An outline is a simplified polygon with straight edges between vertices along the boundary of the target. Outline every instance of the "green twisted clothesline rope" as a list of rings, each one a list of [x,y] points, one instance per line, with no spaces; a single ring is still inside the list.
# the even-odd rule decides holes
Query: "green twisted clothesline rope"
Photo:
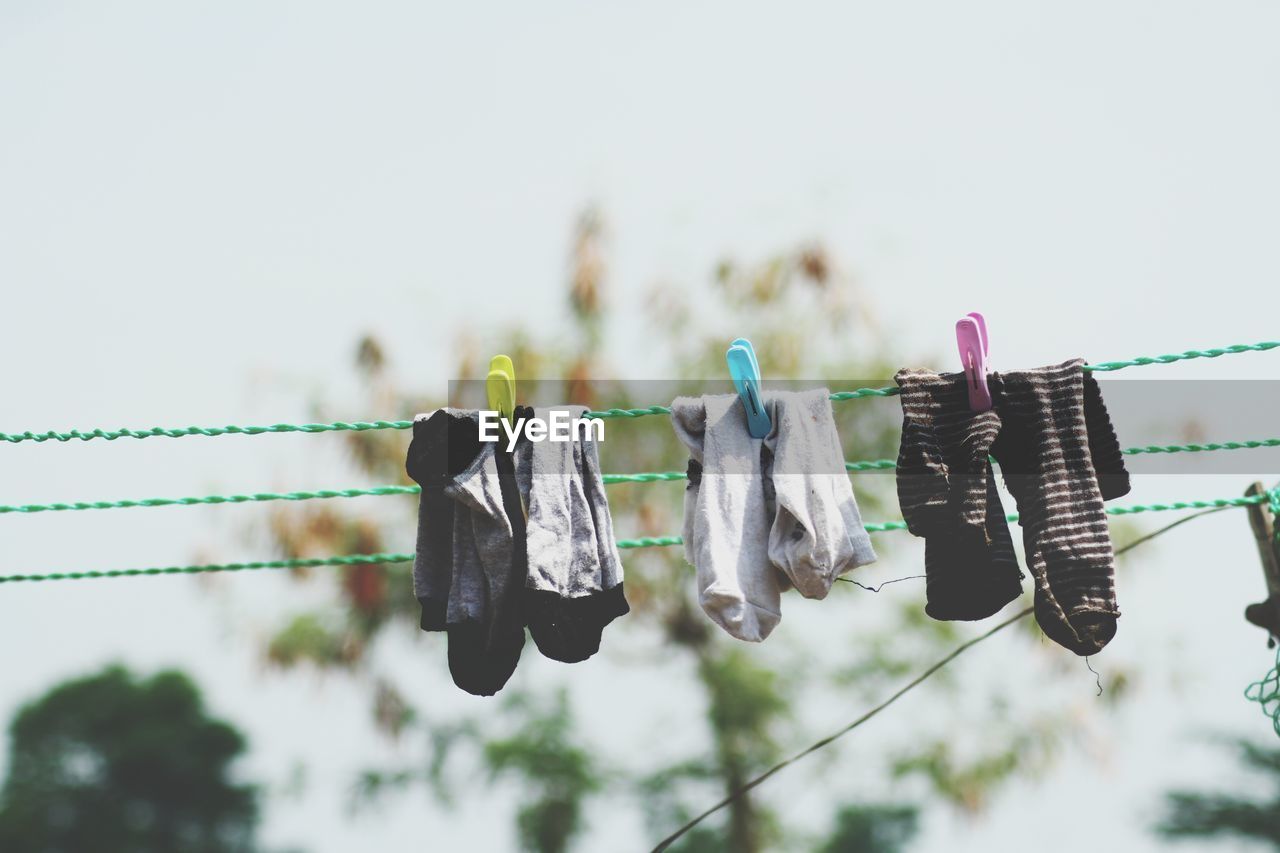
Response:
[[[1276,734],[1280,737],[1280,650],[1277,650],[1276,665],[1259,681],[1251,684],[1245,689],[1244,696],[1250,701],[1258,703],[1264,714],[1271,719]]]
[[[650,482],[686,480],[687,476],[685,472],[673,472],[639,473],[631,474],[602,474],[603,480],[606,485],[620,483],[639,482],[643,483]]]
[[[1204,358],[1216,358],[1223,355],[1266,351],[1280,347],[1280,340],[1252,344],[1238,345],[1202,350],[1190,350],[1180,353],[1148,357],[1139,357],[1131,360],[1085,365],[1084,369],[1096,372],[1110,372],[1134,366],[1142,366],[1154,364],[1163,364],[1186,360]]]
[[[0,575],[0,583],[66,580],[241,571],[265,569],[285,569],[335,565],[339,566],[409,562],[413,560],[413,554],[395,553],[379,553],[342,556],[191,566],[13,575]],[[1250,497],[1202,500],[1108,508],[1107,513],[1113,515],[1205,508],[1240,507],[1271,500],[1279,490]],[[620,549],[673,546],[684,544],[681,536],[662,536],[617,540],[616,545]],[[867,532],[875,533],[905,530],[908,526],[902,521],[865,524]],[[1011,521],[1017,521],[1017,514],[1011,514],[1006,517]]]
[[[421,487],[389,485],[379,487],[326,490],[258,493],[127,500],[15,505],[0,505],[0,514],[20,513],[27,514],[54,511],[73,511],[148,507],[235,504],[255,502],[290,501],[394,495],[417,495]],[[1270,447],[1280,447],[1280,439],[1199,444],[1137,447],[1123,450],[1125,454],[1162,454],[1184,452],[1202,452]],[[640,482],[678,481],[687,479],[685,472],[650,472],[646,473],[602,475],[605,484]],[[852,472],[895,469],[896,461],[890,459],[845,462],[845,469]]]
[[[1084,365],[1083,370],[1095,372],[1111,372],[1135,366],[1172,363],[1178,361],[1202,358],[1216,358],[1223,355],[1265,351],[1280,347],[1280,341],[1276,341],[1201,350],[1190,350],[1179,353]],[[877,388],[862,388],[850,391],[835,392],[830,395],[831,401],[845,401],[870,397],[886,397],[899,395],[899,388],[894,385]],[[597,412],[587,412],[586,416],[605,418],[623,417],[632,418],[655,414],[670,414],[670,408],[656,406],[642,409],[613,409]]]
[[[72,431],[63,433],[55,431],[42,432],[0,433],[0,440],[12,443],[104,439],[109,441],[124,437],[139,439],[154,437],[217,436],[236,434],[253,435],[268,433],[312,433],[412,428],[412,420],[379,421],[300,424],[278,424],[267,426],[242,426],[166,428]],[[1261,342],[1208,349],[1088,365],[1084,369],[1094,371],[1113,371],[1135,366],[1169,363],[1188,359],[1213,358],[1228,354],[1264,351],[1280,347],[1280,342]],[[670,413],[670,409],[662,405],[642,408],[626,409],[618,408],[585,412],[586,417],[607,418],[633,418]],[[833,402],[870,397],[896,396],[898,389],[891,386],[882,388],[867,388],[831,393]]]
[[[1248,497],[1182,501],[1129,506],[1109,507],[1105,509],[1106,514],[1118,516],[1151,512],[1176,511],[1194,509],[1212,509],[1248,506],[1269,500],[1269,494]],[[869,532],[881,532],[907,529],[907,523],[900,521],[864,525]],[[1020,519],[1018,513],[1010,513],[1005,516],[1008,522],[1016,522]]]
[[[157,427],[140,430],[123,429],[112,431],[97,429],[87,431],[75,430],[65,433],[53,431],[41,433],[26,432],[14,434],[0,433],[0,440],[15,443],[27,441],[42,442],[53,440],[61,442],[76,440],[86,441],[99,438],[113,440],[124,437],[140,439],[152,437],[218,436],[235,434],[254,435],[269,433],[318,433],[338,431],[361,431],[391,429],[410,429],[413,421],[379,421],[368,422],[345,422],[298,424],[278,424],[267,426],[245,426],[166,428]]]
[[[1280,439],[1273,439],[1242,441],[1232,441],[1217,443],[1138,447],[1124,449],[1122,453],[1126,455],[1151,454],[1161,454],[1185,452],[1210,452],[1215,451],[1280,447]]]
[[[410,562],[415,558],[413,554],[378,553],[314,558],[301,558],[254,562],[95,571],[84,571],[0,576],[0,583],[89,579],[222,572],[331,566],[358,565]]]
[[[0,505],[0,514],[15,513],[35,513],[49,511],[64,511],[151,507],[232,504],[274,501],[291,501],[388,495],[419,494],[419,486],[382,486],[364,489],[356,488],[333,490],[299,491],[283,493],[265,492],[241,494],[170,498],[153,498],[134,500],[102,501],[19,505]]]
[[[421,487],[389,485],[379,487],[287,492],[263,492],[242,494],[127,500],[15,505],[0,505],[0,514],[20,513],[27,514],[54,511],[74,511],[148,507],[235,504],[255,502],[290,501],[394,495],[417,495]],[[1123,450],[1123,454],[1165,454],[1183,452],[1202,452],[1270,447],[1280,447],[1280,439],[1268,439],[1200,444],[1136,447]],[[640,482],[678,481],[687,479],[685,472],[650,472],[646,473],[602,475],[605,484]],[[894,469],[897,463],[891,459],[845,462],[845,468],[851,472]]]

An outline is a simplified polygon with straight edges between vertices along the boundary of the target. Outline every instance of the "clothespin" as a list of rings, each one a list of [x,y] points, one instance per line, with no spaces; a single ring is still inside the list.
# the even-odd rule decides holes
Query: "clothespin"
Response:
[[[1247,505],[1249,519],[1259,550],[1269,598],[1261,602],[1248,605],[1245,612],[1247,621],[1268,631],[1271,638],[1269,644],[1274,645],[1276,637],[1280,637],[1280,541],[1276,537],[1276,518],[1268,501]],[[1249,486],[1245,493],[1246,497],[1266,496],[1270,493],[1260,481]]]
[[[968,394],[971,408],[974,412],[982,412],[990,410],[993,404],[987,380],[989,347],[987,330],[983,315],[977,312],[972,312],[956,322],[956,339],[962,365],[967,381]]]
[[[746,338],[738,338],[733,341],[726,353],[726,360],[733,383],[743,403],[746,414],[749,434],[755,438],[764,438],[771,431],[771,421],[762,399],[760,390],[761,376],[758,362],[751,343]]]
[[[503,419],[510,423],[514,417],[516,396],[515,391],[515,373],[512,361],[508,355],[498,354],[491,359],[485,385],[489,410],[497,410]]]

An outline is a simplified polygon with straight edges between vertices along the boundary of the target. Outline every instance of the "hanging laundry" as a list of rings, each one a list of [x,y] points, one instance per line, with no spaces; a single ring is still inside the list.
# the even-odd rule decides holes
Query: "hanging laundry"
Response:
[[[975,414],[969,407],[964,375],[905,369],[897,374],[904,412],[903,442],[899,453],[898,492],[909,530],[926,539],[927,613],[938,619],[978,619],[996,612],[1020,593],[1020,576],[986,455],[999,461],[1004,479],[1017,504],[1028,565],[1035,580],[1035,613],[1043,632],[1054,641],[1080,655],[1096,654],[1115,634],[1117,611],[1114,583],[1114,554],[1102,502],[1129,492],[1128,473],[1097,383],[1078,359],[1045,368],[990,374],[993,409]]]
[[[685,496],[683,533],[686,559],[696,567],[699,602],[709,617],[735,638],[755,642],[763,641],[780,621],[780,592],[793,585],[807,598],[824,598],[838,575],[875,560],[875,554],[863,525],[843,463],[843,457],[826,389],[802,392],[777,392],[766,398],[773,426],[763,440],[751,438],[742,398],[736,394],[677,398],[671,405],[674,430],[691,455],[690,477]]]
[[[599,461],[598,446],[590,429],[575,435],[572,441],[520,442],[515,453],[517,482],[527,510],[527,543],[528,569],[525,610],[530,633],[543,656],[569,663],[583,661],[598,651],[604,626],[630,610],[623,591],[623,570],[616,544]],[[587,410],[581,406],[559,406],[552,409],[537,408],[533,416],[550,422],[552,410],[565,412],[575,421]]]
[[[904,417],[896,475],[900,507],[910,533],[925,539],[926,613],[936,620],[978,620],[991,616],[1021,594],[1021,574],[1004,511],[995,484],[988,455],[1002,424],[996,411],[972,412],[964,373],[940,375],[926,370],[903,369],[896,374]]]
[[[422,486],[413,584],[422,608],[422,630],[447,632],[450,673],[458,687],[476,695],[493,695],[503,687],[516,668],[524,643],[526,625],[543,656],[569,663],[585,660],[598,651],[604,626],[629,610],[623,591],[623,570],[616,546],[594,438],[589,431],[570,441],[530,441],[524,427],[535,417],[549,422],[551,410],[516,406],[511,429],[519,437],[510,453],[506,442],[481,440],[479,412],[446,408],[416,418],[406,466],[410,476]],[[554,407],[580,418],[585,407]]]
[[[1053,367],[1001,373],[998,392],[1004,425],[993,449],[1007,487],[1016,500],[1028,567],[1036,581],[1036,619],[1048,637],[1079,655],[1086,656],[1101,650],[1115,634],[1119,611],[1116,605],[1114,551],[1102,501],[1124,496],[1131,488],[1115,433],[1094,378],[1082,370],[1083,360],[1075,359]]]
[[[480,442],[477,412],[447,408],[416,418],[406,466],[408,473],[421,487],[418,535],[413,574],[415,593],[421,604],[423,631],[447,631],[449,669],[457,687],[482,697],[498,693],[513,673],[525,642],[521,596],[526,576],[524,515],[515,478],[513,460],[494,443]]]

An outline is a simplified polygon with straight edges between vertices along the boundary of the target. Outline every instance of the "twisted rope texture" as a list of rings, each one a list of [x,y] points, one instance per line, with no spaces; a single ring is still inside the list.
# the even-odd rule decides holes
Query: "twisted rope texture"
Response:
[[[175,567],[12,575],[0,575],[0,583],[127,577],[147,575],[189,574],[267,569],[282,569],[334,565],[353,565],[410,562],[414,559],[413,554],[393,553],[379,553],[315,558]],[[1202,500],[1108,508],[1106,512],[1112,516],[1146,512],[1209,508],[1240,507],[1271,500],[1280,490],[1249,497]],[[616,545],[620,549],[674,546],[683,544],[682,536],[661,536],[617,540]],[[864,525],[867,532],[876,533],[904,530],[908,527],[902,520]],[[1017,514],[1011,514],[1006,517],[1011,521],[1017,521]]]
[[[68,511],[212,504],[232,504],[275,501],[296,501],[371,496],[419,494],[420,489],[417,485],[406,486],[389,485],[376,487],[284,492],[262,492],[243,494],[105,501],[61,502],[45,504],[0,505],[0,514],[18,513],[27,514],[52,511]],[[1274,447],[1280,446],[1280,439],[1236,441],[1218,443],[1137,447],[1123,450],[1123,454],[1167,454],[1183,452],[1203,452]],[[629,474],[605,474],[602,481],[606,484],[687,480],[685,472],[648,472]],[[844,468],[851,472],[896,469],[895,459],[847,461]]]
[[[154,437],[217,436],[234,434],[251,435],[294,432],[311,433],[411,428],[412,421],[378,421],[299,424],[278,424],[267,426],[243,426],[166,428],[72,431],[63,433],[55,431],[40,432],[0,433],[0,440],[12,443],[105,439],[109,441],[124,437],[139,439]],[[1117,371],[1128,367],[1170,363],[1189,359],[1216,358],[1222,355],[1264,351],[1280,347],[1280,342],[1261,342],[1215,348],[1086,365],[1083,369],[1099,372]],[[671,413],[665,405],[631,409],[613,408],[607,410],[586,412],[585,417],[604,418],[634,418]],[[865,388],[831,394],[832,401],[843,401],[871,397],[885,397],[898,395],[897,387]]]

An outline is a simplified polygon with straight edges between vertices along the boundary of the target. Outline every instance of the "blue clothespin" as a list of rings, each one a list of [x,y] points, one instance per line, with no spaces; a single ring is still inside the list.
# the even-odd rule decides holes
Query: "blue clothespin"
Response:
[[[734,340],[726,353],[726,360],[733,383],[743,403],[747,419],[748,433],[755,438],[763,438],[771,431],[771,421],[762,399],[760,390],[761,376],[758,362],[751,343],[746,338],[739,338]]]

